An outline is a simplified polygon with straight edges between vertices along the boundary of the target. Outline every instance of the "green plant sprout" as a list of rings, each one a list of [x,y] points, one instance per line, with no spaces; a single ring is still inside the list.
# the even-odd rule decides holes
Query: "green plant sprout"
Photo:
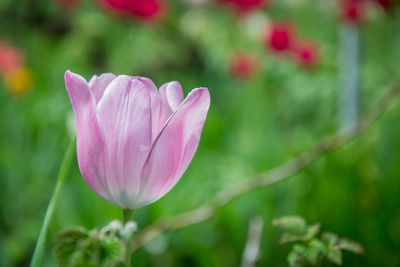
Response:
[[[301,266],[328,266],[332,264],[341,265],[342,263],[342,251],[345,250],[358,254],[362,254],[364,252],[363,247],[359,243],[346,238],[340,238],[337,234],[329,232],[324,232],[318,237],[317,235],[320,233],[321,223],[316,223],[312,225],[307,225],[305,219],[300,216],[284,216],[273,220],[272,224],[280,228],[285,231],[280,238],[280,244],[292,243],[293,245],[287,257],[287,260],[290,266],[294,267]]]
[[[123,226],[120,221],[116,220],[111,222],[106,226],[100,230],[96,229],[91,230],[87,230],[81,227],[70,228],[62,231],[55,236],[55,253],[59,266],[72,266],[76,267],[80,266],[117,267],[121,267],[128,266],[124,262],[124,257],[128,249],[126,246],[128,239],[129,241],[136,230],[136,224],[130,221]]]

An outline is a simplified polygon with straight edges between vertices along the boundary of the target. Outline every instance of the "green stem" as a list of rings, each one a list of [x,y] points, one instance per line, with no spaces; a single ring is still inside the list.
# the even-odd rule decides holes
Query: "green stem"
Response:
[[[128,265],[126,266],[131,266],[131,262],[132,246],[132,241],[130,237],[127,241],[126,239],[126,246],[125,263]],[[126,223],[130,221],[133,215],[133,210],[129,209],[123,209],[123,224],[124,228],[126,225]]]
[[[123,209],[123,225],[125,226],[127,222],[129,222],[131,219],[133,215],[133,210],[131,209]]]
[[[63,183],[66,177],[71,164],[73,158],[75,154],[76,143],[74,138],[70,144],[65,154],[58,173],[57,183],[47,209],[43,223],[40,232],[35,248],[30,266],[33,267],[38,267],[42,266],[43,259],[45,248],[45,243],[49,225],[55,209]]]

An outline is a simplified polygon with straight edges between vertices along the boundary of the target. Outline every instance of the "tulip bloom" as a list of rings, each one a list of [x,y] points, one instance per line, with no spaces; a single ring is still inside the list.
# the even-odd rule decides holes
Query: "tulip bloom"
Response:
[[[151,80],[146,78],[121,75],[105,74],[95,76],[88,82],[80,76],[67,70],[65,74],[65,82],[75,115],[77,127],[77,154],[79,167],[83,177],[91,189],[101,197],[124,209],[135,209],[151,203],[157,200],[167,193],[178,181],[188,166],[197,148],[210,103],[209,91],[205,88],[198,88],[191,91],[188,96],[184,99],[181,85],[177,82],[170,82],[165,84],[158,90]]]
[[[229,68],[230,72],[235,78],[242,79],[246,79],[250,78],[257,72],[258,68],[258,63],[254,57],[251,53],[243,52],[236,52],[231,56],[229,64]]]
[[[295,36],[294,31],[291,25],[287,23],[281,22],[275,22],[271,27],[267,33],[265,37],[265,42],[268,47],[273,51],[278,53],[287,51],[287,50],[291,49],[293,40]]]
[[[339,15],[342,20],[346,22],[358,24],[362,22],[365,18],[366,14],[365,4],[366,6],[366,0],[341,0],[339,3]]]
[[[319,47],[316,42],[310,41],[298,41],[295,45],[294,49],[293,50],[295,60],[300,64],[300,66],[307,68],[311,68],[316,66],[319,62],[320,60],[320,56]]]
[[[114,12],[120,15],[126,15],[130,16],[134,18],[140,19],[143,21],[152,22],[157,21],[163,17],[165,13],[166,6],[163,0],[99,0],[108,11]]]

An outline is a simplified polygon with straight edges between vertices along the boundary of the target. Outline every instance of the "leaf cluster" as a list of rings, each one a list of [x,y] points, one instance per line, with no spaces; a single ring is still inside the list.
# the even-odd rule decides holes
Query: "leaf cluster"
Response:
[[[284,217],[274,219],[272,223],[286,232],[282,234],[280,241],[281,244],[292,243],[293,245],[287,257],[288,262],[290,266],[314,266],[329,265],[333,263],[337,265],[342,265],[342,251],[345,250],[358,254],[363,253],[363,248],[359,243],[346,238],[340,238],[337,234],[329,232],[325,232],[318,236],[322,224],[318,223],[311,225],[307,225],[305,219],[299,216],[286,216]]]
[[[84,267],[98,266],[103,267],[121,267],[126,266],[123,262],[123,258],[127,250],[126,241],[130,239],[135,229],[135,225],[127,224],[124,228],[119,221],[113,221],[105,227],[99,230],[98,229],[88,230],[81,227],[68,228],[58,233],[55,238],[56,245],[55,248],[55,253],[59,266],[64,267]]]

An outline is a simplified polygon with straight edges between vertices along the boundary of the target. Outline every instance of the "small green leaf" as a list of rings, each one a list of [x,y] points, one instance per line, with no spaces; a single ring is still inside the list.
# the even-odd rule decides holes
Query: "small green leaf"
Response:
[[[286,230],[292,232],[296,234],[304,234],[306,231],[306,224],[305,219],[299,216],[286,216],[284,217],[274,219],[272,223],[276,226],[284,230]]]
[[[314,224],[310,226],[308,226],[306,232],[305,236],[305,240],[310,240],[312,239],[319,233],[321,225],[320,223],[315,223],[317,224]]]
[[[341,265],[342,263],[342,253],[340,248],[336,246],[332,246],[334,247],[329,247],[327,255],[328,260],[329,260],[333,263],[338,264],[336,265]]]
[[[89,235],[87,230],[83,228],[79,227],[75,227],[77,228],[72,228],[66,229],[58,233],[55,238],[55,242],[75,242],[81,239],[89,238],[88,237]]]
[[[123,257],[125,251],[125,247],[123,243],[121,241],[115,240],[105,240],[107,241],[102,241],[100,245],[100,258],[102,263],[114,263]]]
[[[364,252],[363,248],[361,244],[352,240],[345,238],[341,238],[339,241],[339,246],[341,249],[349,251],[357,254],[361,254]]]
[[[305,246],[300,244],[295,244],[292,249],[288,255],[287,260],[290,266],[294,267],[297,266],[301,266],[299,265],[304,259],[304,255],[306,248]]]
[[[287,232],[283,233],[282,238],[281,236],[280,242],[281,244],[299,241],[308,241],[314,238],[318,233],[320,229],[320,225],[321,224],[317,223],[306,228],[306,232],[303,234],[299,234],[292,232]]]
[[[305,238],[301,235],[298,235],[291,232],[286,232],[284,233],[283,233],[280,239],[280,243],[283,244],[292,242],[301,241]]]
[[[88,238],[89,236],[86,230],[82,228],[71,228],[62,231],[56,235],[55,240],[56,244],[55,248],[55,252],[56,258],[60,266],[69,266],[72,259],[73,261],[73,256],[78,248],[80,242]]]
[[[328,232],[324,232],[322,235],[322,239],[327,245],[332,246],[336,245],[339,239],[339,237],[334,233]]]
[[[313,265],[317,264],[318,260],[320,259],[322,255],[326,253],[326,247],[324,244],[324,243],[317,239],[313,239],[308,245],[306,249],[304,254],[305,258],[309,263]]]

